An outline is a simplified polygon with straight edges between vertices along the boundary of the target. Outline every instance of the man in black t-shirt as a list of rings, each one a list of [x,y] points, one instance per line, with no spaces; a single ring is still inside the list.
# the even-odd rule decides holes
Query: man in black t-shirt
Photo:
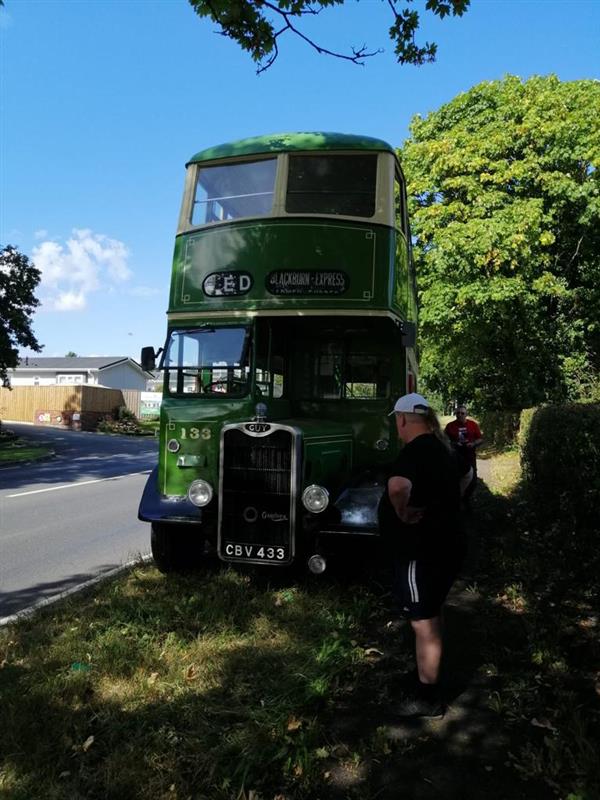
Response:
[[[457,467],[442,434],[436,415],[422,395],[414,393],[399,398],[393,410],[399,437],[404,445],[392,470],[379,509],[380,530],[390,544],[395,563],[395,594],[414,631],[418,677],[415,681],[413,696],[408,696],[399,710],[400,716],[438,718],[444,714],[438,683],[442,652],[441,609],[460,568],[464,554],[464,544],[459,522],[460,502],[459,477]]]

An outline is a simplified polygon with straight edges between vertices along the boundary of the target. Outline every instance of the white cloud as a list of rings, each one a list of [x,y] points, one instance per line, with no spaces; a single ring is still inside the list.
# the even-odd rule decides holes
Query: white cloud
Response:
[[[89,229],[73,229],[71,237],[63,244],[48,239],[32,249],[32,259],[42,274],[40,295],[44,309],[59,311],[81,310],[85,308],[90,294],[100,289],[111,289],[129,279],[132,273],[127,264],[129,252],[125,244],[102,234],[97,234]]]
[[[48,235],[48,231],[45,229],[39,229],[41,230],[36,230],[34,234],[34,238],[37,240],[46,238]]]
[[[71,292],[61,292],[54,300],[54,310],[59,311],[63,311],[82,310],[86,304],[86,298],[83,292]]]

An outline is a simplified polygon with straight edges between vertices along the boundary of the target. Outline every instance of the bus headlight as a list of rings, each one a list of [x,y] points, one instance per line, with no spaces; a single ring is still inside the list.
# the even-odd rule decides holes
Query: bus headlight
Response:
[[[199,507],[203,507],[209,504],[213,496],[213,490],[210,484],[206,481],[202,479],[198,479],[193,481],[190,485],[188,491],[188,497],[191,503]]]
[[[311,573],[318,575],[323,573],[327,566],[325,558],[319,554],[313,554],[308,560],[308,567]]]
[[[321,513],[326,509],[329,503],[329,493],[325,488],[317,485],[309,485],[304,491],[302,495],[302,502],[306,509],[313,513]]]

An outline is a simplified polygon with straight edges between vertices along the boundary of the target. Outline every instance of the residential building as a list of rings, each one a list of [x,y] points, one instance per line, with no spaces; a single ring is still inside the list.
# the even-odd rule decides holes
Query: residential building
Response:
[[[129,389],[145,391],[149,380],[154,380],[154,374],[143,370],[139,364],[129,357],[124,356],[64,357],[48,357],[30,356],[20,360],[19,365],[13,370],[8,370],[11,386],[92,385],[124,390]]]

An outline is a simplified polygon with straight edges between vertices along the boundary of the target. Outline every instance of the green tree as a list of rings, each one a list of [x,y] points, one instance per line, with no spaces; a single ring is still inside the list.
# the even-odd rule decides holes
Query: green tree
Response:
[[[68,351],[65,355],[65,357],[76,357],[79,355],[73,351]]]
[[[401,153],[411,197],[415,257],[419,281],[422,378],[427,388],[447,401],[453,398],[468,399],[485,408],[521,408],[547,400],[575,399],[587,395],[600,376],[600,82],[589,80],[562,82],[553,76],[523,80],[510,76],[500,81],[481,83],[425,118],[416,117]]]
[[[279,38],[288,31],[300,38],[317,52],[348,60],[363,65],[364,59],[379,53],[381,49],[370,51],[366,45],[352,49],[351,53],[336,52],[315,41],[299,28],[299,24],[303,17],[318,15],[324,8],[344,4],[344,0],[188,0],[199,17],[208,17],[219,26],[219,33],[234,40],[249,53],[258,66],[257,73],[267,70],[277,58],[279,51]],[[402,0],[405,8],[399,9],[397,0],[386,0],[389,7],[392,21],[388,34],[394,44],[397,61],[402,64],[408,63],[418,65],[436,60],[437,44],[428,42],[418,46],[415,36],[420,24],[419,14],[411,5],[414,0]],[[427,0],[425,9],[442,18],[448,15],[462,16],[469,6],[470,0]]]
[[[11,244],[0,249],[0,381],[5,387],[9,384],[7,370],[16,367],[18,363],[18,346],[26,347],[38,352],[42,350],[31,328],[31,315],[39,303],[34,293],[42,274],[26,256],[22,254]]]

